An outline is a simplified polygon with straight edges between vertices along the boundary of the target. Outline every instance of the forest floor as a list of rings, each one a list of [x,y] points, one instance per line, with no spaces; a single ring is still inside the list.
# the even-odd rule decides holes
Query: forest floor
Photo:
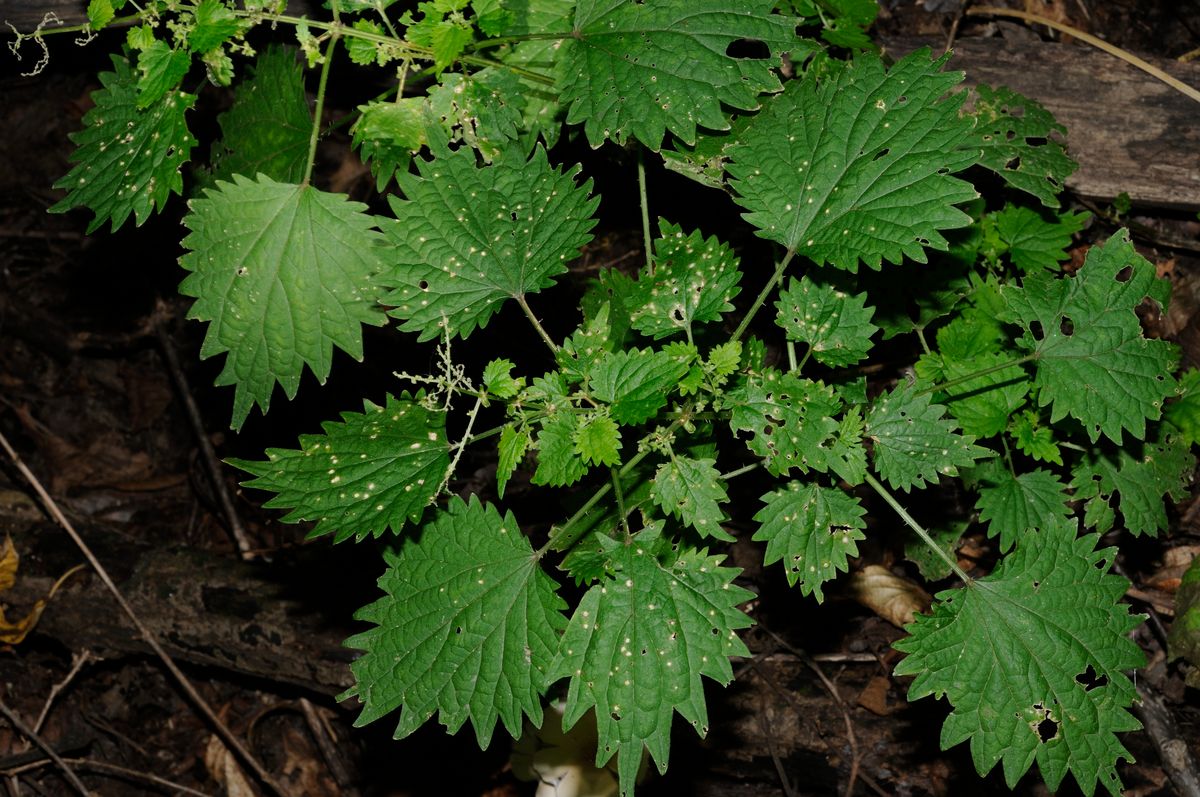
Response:
[[[188,305],[177,296],[180,202],[139,228],[85,236],[86,214],[47,215],[59,194],[49,188],[68,169],[69,142],[116,38],[105,38],[81,50],[55,40],[49,67],[37,77],[19,77],[15,60],[0,60],[0,378],[0,430],[48,490],[206,700],[292,795],[531,796],[535,786],[517,779],[502,735],[482,753],[469,730],[449,738],[431,724],[402,742],[391,741],[389,721],[354,730],[355,705],[334,698],[350,681],[340,640],[357,630],[350,614],[373,598],[378,550],[304,539],[306,528],[279,523],[278,513],[260,508],[265,496],[239,490],[233,469],[218,472],[233,494],[252,562],[239,555],[183,395],[198,403],[198,424],[219,457],[260,458],[265,446],[289,446],[362,395],[378,395],[407,345],[395,331],[370,331],[365,365],[340,361],[326,390],[306,382],[298,400],[252,420],[240,436],[227,433],[230,391],[212,387],[219,363],[198,360],[201,325],[183,321]],[[639,793],[721,795],[1007,795],[1000,772],[978,779],[965,744],[942,752],[937,741],[946,706],[934,700],[906,703],[906,682],[890,675],[898,656],[889,645],[904,633],[835,589],[822,607],[792,597],[780,573],[762,570],[760,548],[743,533],[730,554],[757,598],[747,610],[758,623],[743,636],[754,656],[735,662],[735,685],[708,689],[712,732],[703,742],[682,725],[675,730],[669,774],[649,779]],[[89,569],[69,575],[26,638],[0,650],[0,707],[22,719],[100,795],[258,793],[258,787],[143,643]],[[1138,676],[1165,704],[1188,748],[1200,755],[1200,702],[1164,654],[1180,574],[1200,548],[1200,500],[1195,489],[1171,511],[1171,534],[1125,544],[1119,566],[1134,585],[1128,600],[1151,619],[1136,632],[1150,663]],[[0,532],[10,537],[21,562],[12,591],[0,595],[11,623],[25,617],[59,577],[84,561],[76,546],[38,504],[10,459],[0,453]],[[1133,207],[1137,248],[1176,284],[1176,310],[1145,321],[1150,332],[1179,342],[1185,363],[1200,365],[1200,230],[1195,207]],[[1136,52],[1173,59],[1200,47],[1200,16],[1194,3],[1039,1],[1027,4]],[[72,794],[59,769],[11,721],[0,720],[0,783],[9,795]],[[572,274],[580,280],[639,254],[641,236],[625,211],[613,210]],[[885,35],[949,37],[957,2],[887,3],[877,29]],[[1129,734],[1125,742],[1138,762],[1121,769],[1129,794],[1144,797],[1176,794],[1149,735]],[[372,183],[342,137],[322,148],[322,178],[332,189],[361,195]],[[1060,40],[1044,31],[968,18],[957,25],[956,37],[1003,36]],[[476,456],[477,479],[451,485],[462,494],[479,490],[494,466],[484,451]],[[1071,253],[1076,260],[1111,228],[1098,218]],[[1017,795],[1046,794],[1034,773],[1018,784]],[[200,99],[212,111],[228,99],[215,92]],[[987,547],[982,535],[968,536],[964,551]],[[194,791],[184,793],[152,782],[155,777]]]

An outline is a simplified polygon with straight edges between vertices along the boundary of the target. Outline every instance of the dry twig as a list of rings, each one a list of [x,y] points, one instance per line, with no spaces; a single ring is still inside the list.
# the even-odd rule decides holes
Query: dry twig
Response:
[[[16,730],[43,751],[46,755],[61,771],[65,779],[84,797],[90,797],[91,793],[72,769],[44,739],[24,722],[7,704],[0,700],[0,712]]]

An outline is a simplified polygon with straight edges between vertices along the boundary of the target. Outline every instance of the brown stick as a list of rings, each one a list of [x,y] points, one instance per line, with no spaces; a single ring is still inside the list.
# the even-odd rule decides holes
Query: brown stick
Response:
[[[279,797],[286,797],[286,793],[219,717],[182,672],[151,631],[146,627],[119,590],[109,574],[37,478],[24,463],[4,435],[0,432],[0,445],[35,491],[52,517],[68,534],[83,554],[122,609],[186,695],[190,698],[195,706],[205,717],[218,735],[255,774],[264,786]]]
[[[38,733],[24,723],[25,722],[0,699],[0,711],[12,726],[20,733],[42,750],[46,755],[61,771],[65,779],[84,797],[91,797],[91,793],[71,768]]]
[[[145,782],[171,789],[191,797],[211,797],[211,795],[146,772],[142,772],[88,758],[69,758],[62,761],[78,769],[94,771],[114,775],[132,780]],[[43,767],[49,762],[46,758],[10,769],[7,773],[12,776]]]
[[[202,453],[213,487],[216,492],[236,546],[243,560],[249,560],[254,557],[253,550],[222,474],[221,465],[204,427],[199,410],[193,397],[173,344],[160,321],[155,327],[160,346],[169,371],[185,407],[195,436]]]

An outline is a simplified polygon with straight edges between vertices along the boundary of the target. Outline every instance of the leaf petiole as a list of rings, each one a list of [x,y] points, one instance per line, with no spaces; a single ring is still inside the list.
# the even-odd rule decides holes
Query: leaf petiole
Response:
[[[958,565],[957,561],[932,539],[931,535],[913,518],[887,489],[869,473],[865,473],[864,479],[918,536],[925,544],[929,546],[942,561],[946,563],[957,576],[968,585],[974,584],[974,579],[970,576]]]

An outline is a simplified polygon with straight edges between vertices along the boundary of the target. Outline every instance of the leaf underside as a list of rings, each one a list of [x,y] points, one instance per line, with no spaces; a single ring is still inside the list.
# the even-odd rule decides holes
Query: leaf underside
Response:
[[[281,183],[260,175],[256,181],[236,174],[232,182],[221,182],[190,203],[191,211],[183,220],[190,232],[182,243],[189,251],[179,262],[189,273],[178,288],[182,294],[196,299],[187,317],[211,322],[201,350],[201,358],[229,352],[216,385],[235,385],[232,426],[239,429],[255,403],[266,413],[276,381],[290,400],[295,396],[306,364],[322,384],[330,373],[334,345],[358,360],[363,359],[361,325],[381,326],[387,319],[377,305],[376,276],[383,267],[379,255],[381,238],[365,205],[303,185]]]

